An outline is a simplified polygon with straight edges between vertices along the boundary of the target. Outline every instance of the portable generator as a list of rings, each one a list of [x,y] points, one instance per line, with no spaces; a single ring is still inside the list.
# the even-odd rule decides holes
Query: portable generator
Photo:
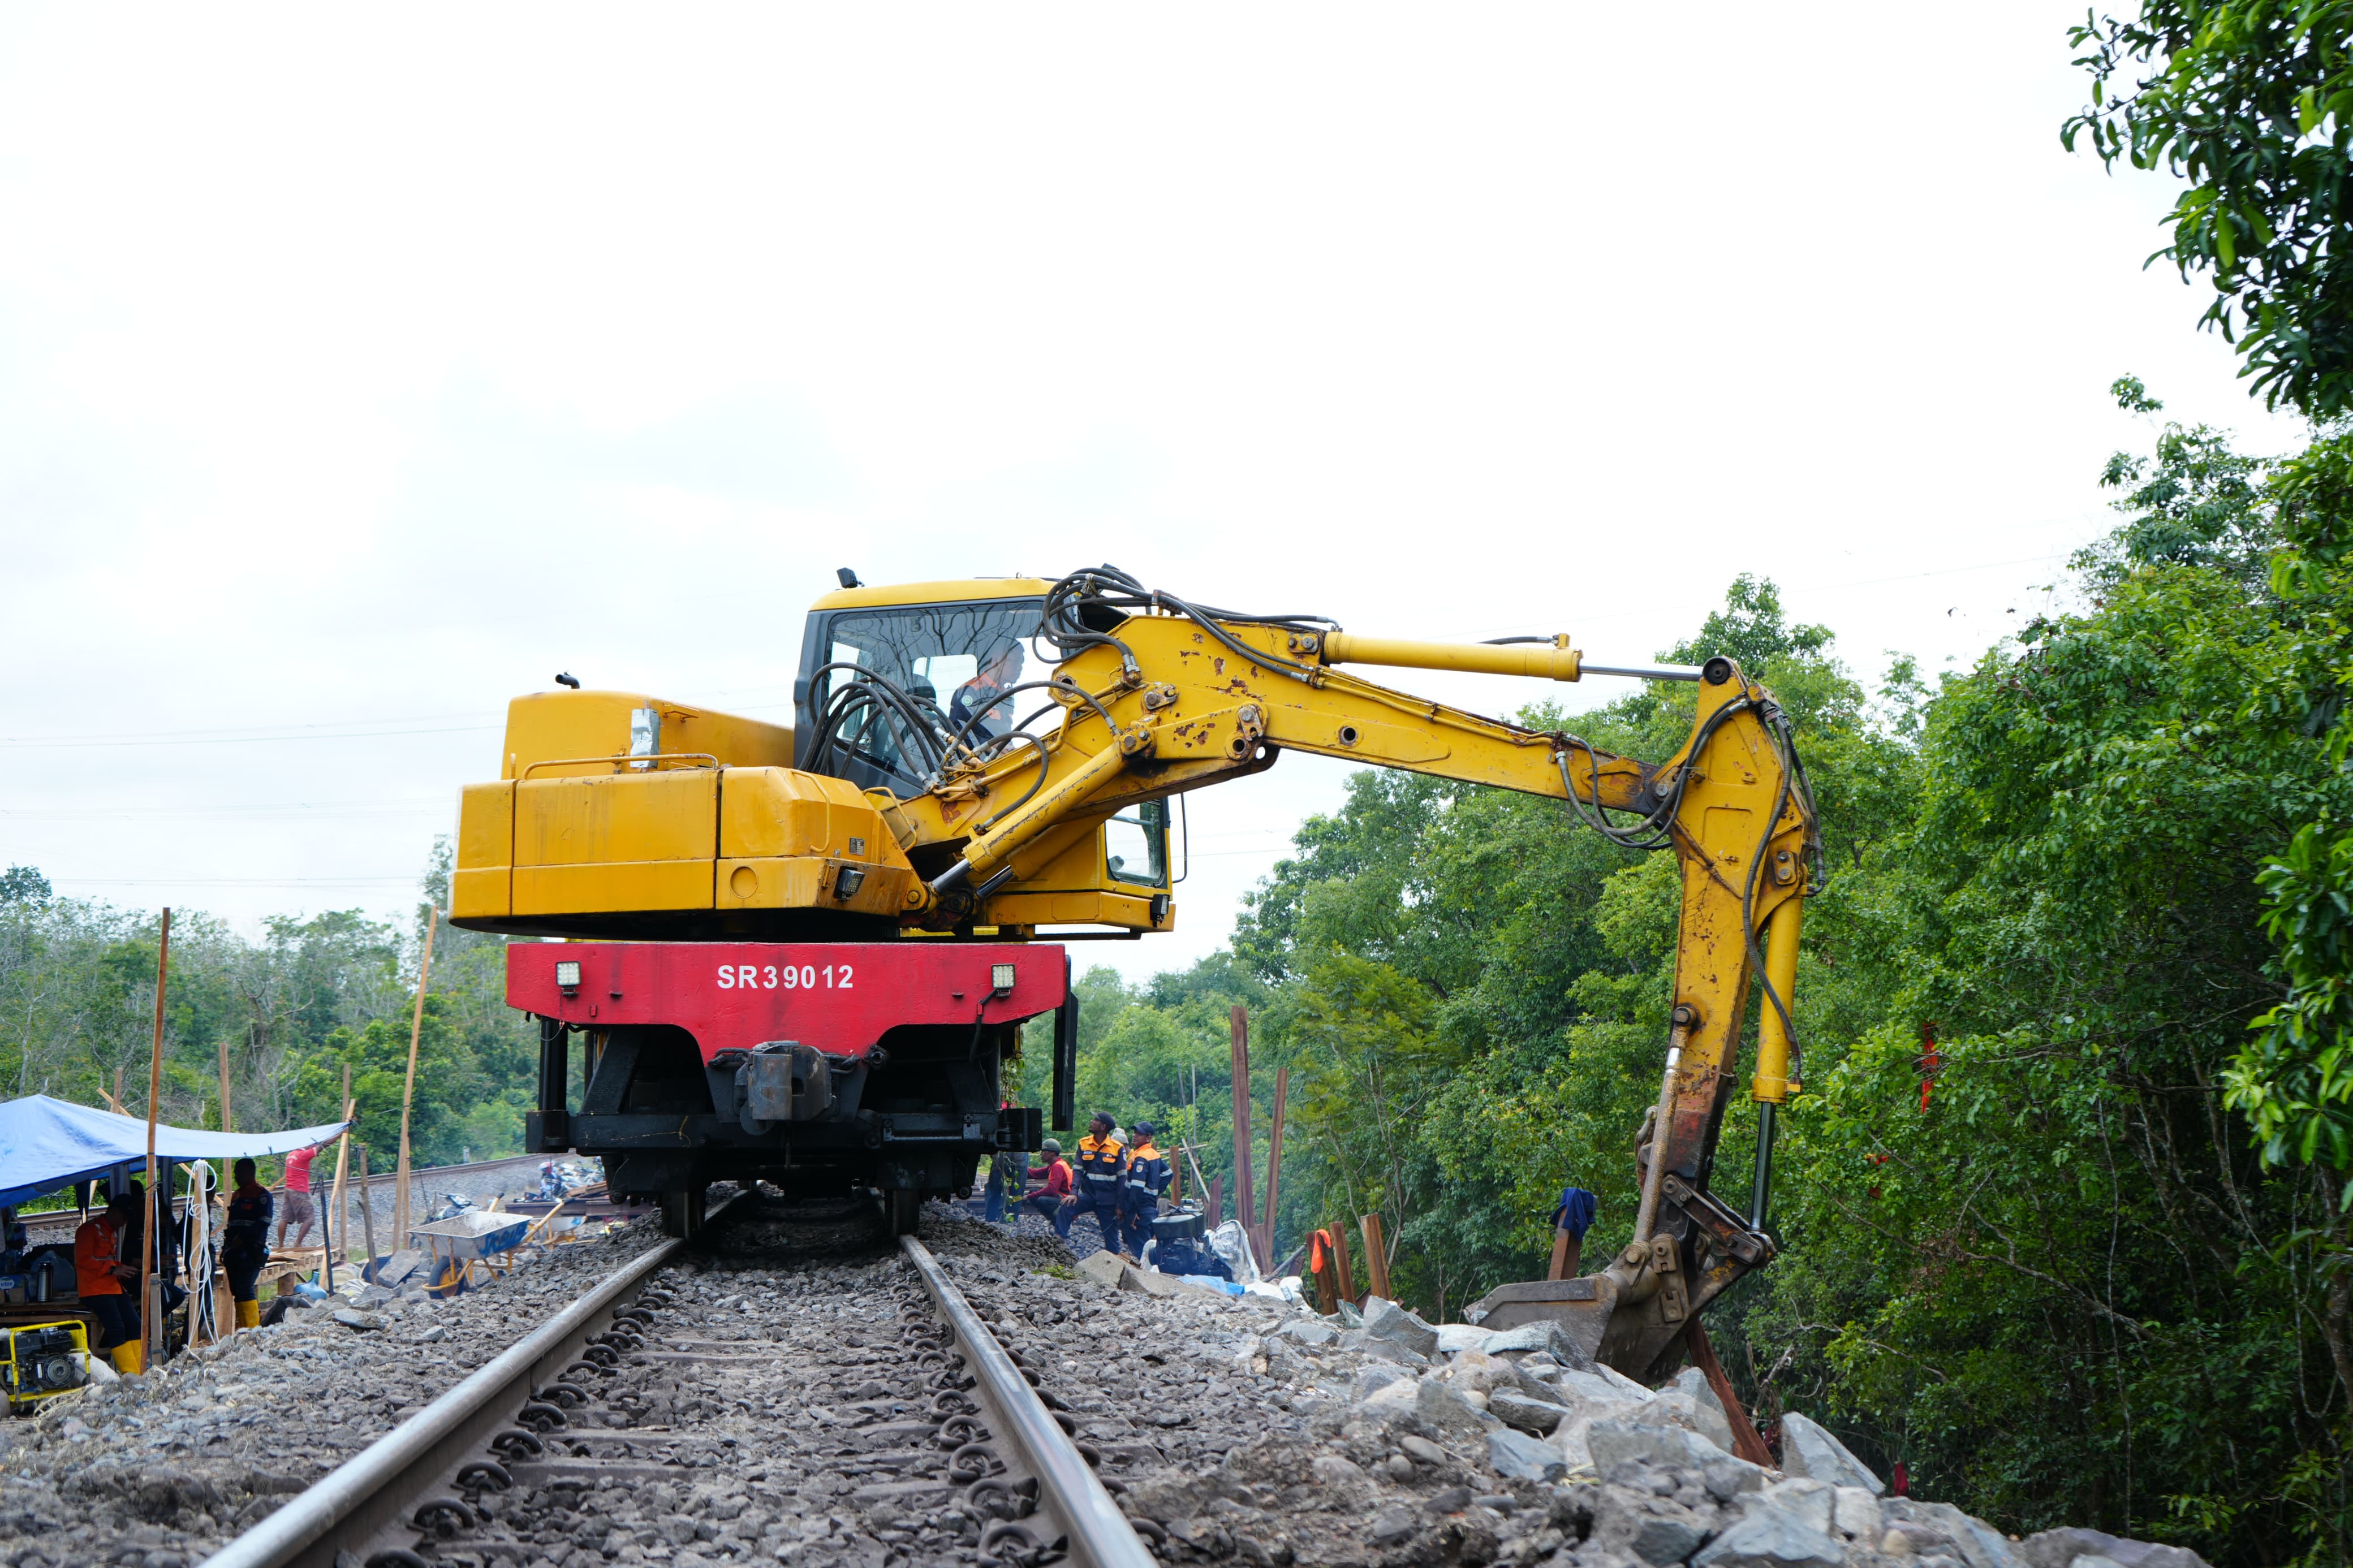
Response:
[[[84,1363],[88,1346],[86,1325],[74,1320],[0,1331],[0,1342],[5,1342],[5,1359],[0,1361],[0,1381],[12,1408],[20,1409],[82,1386],[88,1376]]]

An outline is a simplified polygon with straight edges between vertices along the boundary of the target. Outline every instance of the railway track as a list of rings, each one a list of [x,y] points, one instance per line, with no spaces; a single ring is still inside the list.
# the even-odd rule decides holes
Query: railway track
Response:
[[[862,1568],[956,1560],[1037,1566],[1066,1558],[1091,1568],[1144,1568],[1154,1560],[1092,1468],[1100,1457],[1076,1439],[1077,1420],[989,1328],[918,1239],[882,1249],[862,1212],[816,1210],[744,1194],[716,1210],[701,1237],[666,1243],[635,1258],[527,1337],[206,1560],[207,1568],[418,1568],[418,1564],[560,1563],[585,1549],[602,1562],[631,1545]]]

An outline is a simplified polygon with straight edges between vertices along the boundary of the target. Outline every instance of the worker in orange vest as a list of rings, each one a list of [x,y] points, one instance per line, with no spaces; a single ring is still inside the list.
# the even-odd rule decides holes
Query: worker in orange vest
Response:
[[[100,1340],[95,1348],[107,1349],[139,1338],[137,1309],[125,1290],[126,1284],[136,1288],[138,1270],[122,1263],[121,1240],[131,1216],[131,1201],[127,1194],[112,1194],[105,1210],[90,1217],[77,1230],[74,1247],[78,1295],[98,1321]]]

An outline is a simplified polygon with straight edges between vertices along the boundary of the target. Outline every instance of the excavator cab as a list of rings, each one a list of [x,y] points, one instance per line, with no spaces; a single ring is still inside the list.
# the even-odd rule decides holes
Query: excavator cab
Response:
[[[1037,664],[1031,644],[1040,626],[1047,582],[1008,578],[849,588],[824,595],[810,609],[795,690],[797,768],[906,800],[933,790],[953,764],[992,751],[1015,757],[1039,753],[1064,711],[1047,691],[1052,668]],[[997,901],[988,912],[994,924],[1104,923],[1145,930],[1170,928],[1171,913],[1170,804],[1159,798],[1080,816],[1026,865],[1020,892]],[[918,871],[929,877],[950,864],[954,849],[944,842],[910,851]]]
[[[929,788],[944,749],[1006,735],[1019,721],[1029,643],[1039,626],[1044,584],[1028,579],[841,590],[820,600],[809,615],[795,691],[800,768],[905,797]],[[975,597],[975,594],[1002,586],[1004,596]],[[1026,707],[1044,706],[1034,695]]]

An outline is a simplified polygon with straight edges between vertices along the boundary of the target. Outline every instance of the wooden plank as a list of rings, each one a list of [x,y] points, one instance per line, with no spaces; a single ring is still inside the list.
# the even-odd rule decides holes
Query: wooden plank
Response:
[[[1388,1255],[1381,1216],[1377,1212],[1362,1216],[1359,1225],[1366,1249],[1365,1264],[1367,1288],[1370,1294],[1392,1300],[1388,1272]]]
[[[1272,1108],[1263,1219],[1259,1229],[1258,1250],[1262,1269],[1270,1268],[1277,1256],[1275,1231],[1278,1215],[1279,1185],[1288,1074],[1288,1066],[1278,1067]],[[1345,1279],[1345,1245],[1340,1251]]]
[[[1232,1072],[1232,1122],[1234,1142],[1236,1212],[1251,1248],[1260,1251],[1252,1228],[1257,1218],[1253,1194],[1248,1022],[1246,1007],[1237,1003],[1231,1008],[1229,1024]],[[1262,1269],[1267,1260],[1261,1250],[1258,1260]]]
[[[1776,1462],[1733,1388],[1700,1319],[1693,1317],[1686,1331],[1686,1351],[1692,1363],[1701,1371],[1725,1410],[1731,1426],[1736,1456],[1763,1468],[1775,1468]]]

